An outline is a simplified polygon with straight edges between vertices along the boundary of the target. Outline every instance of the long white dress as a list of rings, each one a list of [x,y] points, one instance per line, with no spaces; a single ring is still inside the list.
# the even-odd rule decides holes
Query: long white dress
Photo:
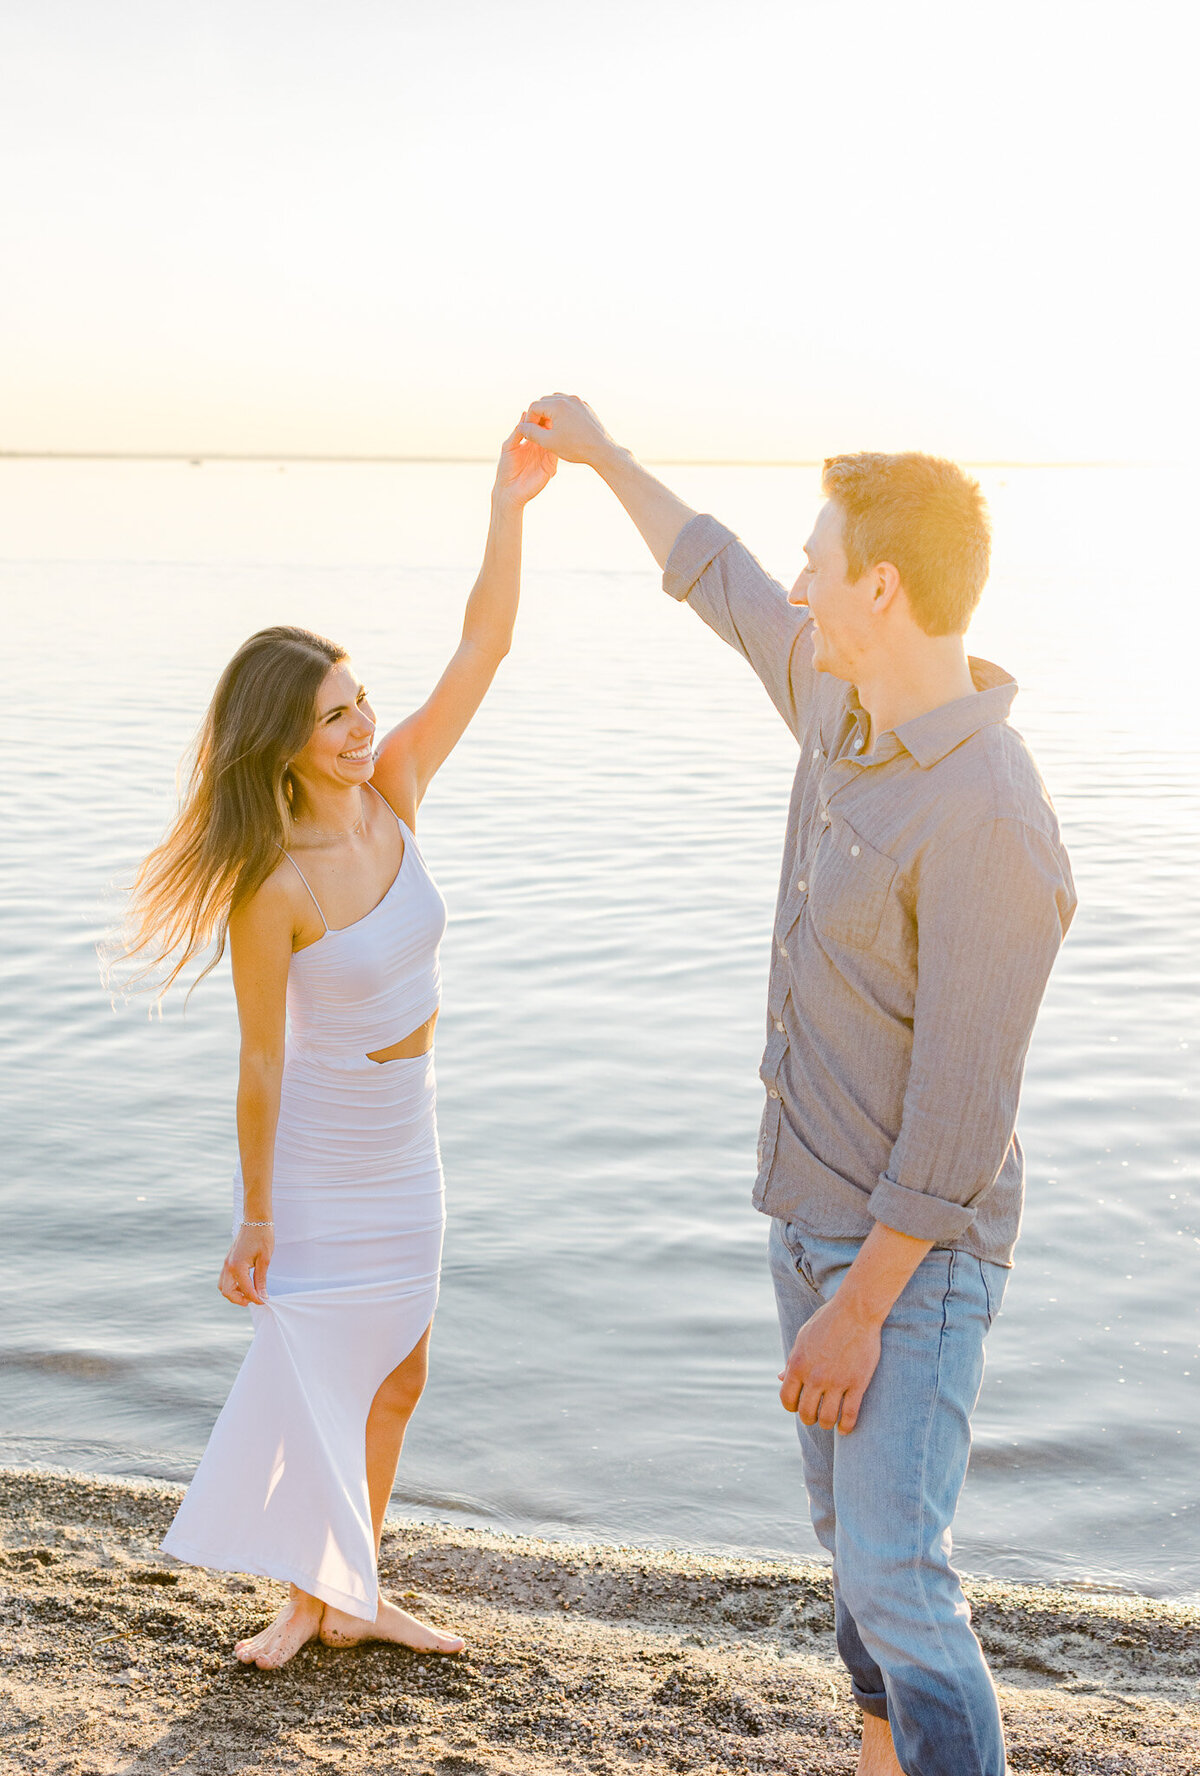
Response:
[[[291,958],[287,994],[289,1023],[275,1151],[273,1201],[276,1240],[265,1307],[250,1306],[255,1336],[162,1549],[183,1561],[215,1569],[257,1573],[288,1582],[357,1617],[373,1621],[378,1609],[378,1583],[365,1463],[365,1426],[380,1382],[412,1352],[432,1318],[437,1299],[444,1220],[443,1182],[435,1119],[433,1053],[376,1064],[365,1057],[417,1029],[439,1006],[438,948],[446,923],[445,906],[409,828],[399,820],[405,847],[400,868],[383,901],[355,924],[326,933]],[[234,1181],[235,1228],[243,1213],[240,1165]]]

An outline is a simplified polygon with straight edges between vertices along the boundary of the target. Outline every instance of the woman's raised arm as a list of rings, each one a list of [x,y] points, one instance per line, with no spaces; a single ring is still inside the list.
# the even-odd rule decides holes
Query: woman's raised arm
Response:
[[[418,807],[432,778],[464,733],[491,683],[501,659],[509,651],[519,601],[523,512],[525,505],[541,492],[555,472],[558,460],[540,445],[521,437],[519,427],[504,441],[491,498],[491,516],[483,564],[467,602],[460,644],[426,703],[389,732],[377,750],[374,782],[394,807]]]

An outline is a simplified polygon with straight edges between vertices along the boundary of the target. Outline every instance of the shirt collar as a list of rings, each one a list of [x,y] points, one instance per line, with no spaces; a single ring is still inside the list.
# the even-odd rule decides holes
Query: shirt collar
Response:
[[[969,656],[968,663],[976,693],[958,698],[897,726],[894,731],[895,738],[910,754],[919,767],[926,769],[939,762],[958,746],[985,727],[1006,720],[1018,688],[1015,679],[1004,669],[981,658]],[[851,686],[848,700],[850,710],[856,714],[861,710],[857,690]],[[880,744],[888,737],[879,736]]]

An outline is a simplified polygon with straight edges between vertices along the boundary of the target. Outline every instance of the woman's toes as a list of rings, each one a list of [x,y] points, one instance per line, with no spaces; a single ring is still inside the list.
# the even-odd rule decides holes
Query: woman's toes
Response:
[[[240,1663],[257,1665],[261,1669],[275,1669],[287,1662],[318,1631],[321,1611],[286,1605],[277,1618],[258,1634],[235,1643],[234,1654]]]

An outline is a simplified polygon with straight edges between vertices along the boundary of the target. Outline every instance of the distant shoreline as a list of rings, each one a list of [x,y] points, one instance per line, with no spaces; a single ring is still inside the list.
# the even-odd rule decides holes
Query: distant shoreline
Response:
[[[359,1776],[397,1767],[450,1776],[544,1776],[595,1769],[611,1776],[740,1776],[752,1768],[789,1776],[836,1776],[851,1766],[859,1719],[834,1649],[829,1571],[822,1567],[582,1544],[390,1521],[380,1562],[385,1585],[440,1625],[458,1628],[469,1640],[463,1658],[440,1660],[378,1645],[343,1654],[310,1644],[280,1673],[249,1672],[230,1659],[231,1641],[263,1623],[282,1594],[271,1581],[202,1571],[166,1560],[157,1549],[182,1487],[0,1467],[0,1542],[8,1633],[0,1657],[0,1730],[14,1769],[43,1769],[63,1755],[94,1776],[121,1767],[153,1772],[196,1767],[273,1775],[302,1761]],[[976,1626],[996,1676],[1015,1769],[1064,1768],[1113,1776],[1194,1776],[1200,1741],[1200,1610],[1138,1596],[1087,1595],[1061,1587],[966,1582]]]
[[[191,451],[89,451],[0,449],[0,461],[169,462],[200,466],[206,463],[267,463],[448,466],[493,464],[495,456],[435,456],[358,453],[347,454]],[[1118,459],[1081,460],[1067,459],[961,459],[963,466],[974,469],[1125,469],[1140,466],[1137,461]],[[705,468],[821,468],[823,459],[698,459],[675,457],[641,459],[650,467]]]

